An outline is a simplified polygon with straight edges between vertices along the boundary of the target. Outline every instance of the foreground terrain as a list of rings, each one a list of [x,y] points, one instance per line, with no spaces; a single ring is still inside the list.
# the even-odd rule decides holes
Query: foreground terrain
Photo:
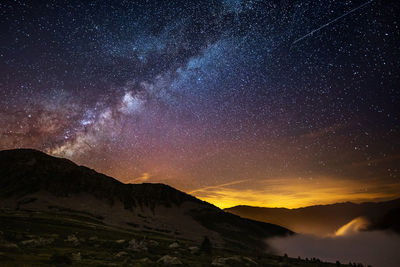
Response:
[[[140,231],[150,231],[199,242],[206,236],[215,244],[246,249],[265,251],[266,247],[264,242],[265,238],[290,235],[291,231],[279,226],[247,219],[225,212],[210,204],[164,184],[124,184],[113,178],[99,173],[83,166],[79,166],[69,160],[50,156],[39,151],[27,149],[0,151],[0,208],[14,210],[27,210],[47,212],[65,212],[72,211],[90,215],[105,224],[125,229]]]
[[[0,266],[61,266],[65,265],[82,266],[158,266],[166,265],[199,266],[285,266],[323,267],[336,266],[336,264],[324,263],[316,259],[306,260],[270,255],[249,250],[238,250],[218,247],[211,243],[203,242],[197,242],[155,233],[150,231],[132,231],[112,226],[106,225],[94,217],[73,212],[64,213],[49,212],[0,210]]]
[[[27,149],[0,151],[0,266],[58,266],[65,265],[86,266],[149,266],[172,265],[198,266],[337,266],[327,263],[323,263],[316,259],[304,260],[270,255],[274,253],[265,240],[275,237],[284,237],[295,233],[278,225],[247,219],[225,212],[210,204],[164,184],[123,184],[115,179],[74,163],[66,159],[52,157],[39,151]]]

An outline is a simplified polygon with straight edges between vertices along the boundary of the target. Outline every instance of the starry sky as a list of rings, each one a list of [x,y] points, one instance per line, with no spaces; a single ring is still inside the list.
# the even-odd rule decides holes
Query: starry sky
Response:
[[[0,149],[27,147],[39,149],[53,155],[67,158],[128,183],[157,182],[165,183],[222,207],[244,204],[248,205],[294,207],[348,201],[384,200],[400,197],[400,90],[400,5],[396,0],[388,1],[235,0],[161,1],[78,1],[4,0],[0,4]]]

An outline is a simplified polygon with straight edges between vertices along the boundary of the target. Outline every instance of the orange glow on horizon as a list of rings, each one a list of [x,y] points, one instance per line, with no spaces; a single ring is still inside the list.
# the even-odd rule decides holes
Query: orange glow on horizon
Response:
[[[357,181],[323,177],[325,178],[311,179],[285,178],[261,181],[243,180],[236,181],[215,186],[210,186],[187,192],[200,199],[208,202],[220,208],[227,208],[239,205],[245,205],[263,207],[299,208],[314,205],[321,205],[345,202],[349,201],[357,203],[371,201],[380,201],[393,199],[399,197],[400,185],[397,183],[388,184],[384,187],[375,185],[373,181],[367,184],[363,184]]]
[[[193,183],[184,184],[182,179],[171,177],[167,177],[152,170],[131,179],[126,178],[119,180],[125,183],[164,183],[210,203],[222,209],[240,205],[244,205],[262,207],[275,207],[292,209],[316,205],[324,205],[337,203],[350,202],[358,203],[365,202],[375,202],[391,200],[400,197],[400,184],[395,179],[383,183],[379,178],[362,180],[346,178],[322,176],[316,177],[287,177],[267,178],[263,180],[249,178],[233,180],[220,184],[208,185],[203,187],[192,189]],[[110,173],[111,176],[120,177],[129,176],[125,173],[121,174]]]

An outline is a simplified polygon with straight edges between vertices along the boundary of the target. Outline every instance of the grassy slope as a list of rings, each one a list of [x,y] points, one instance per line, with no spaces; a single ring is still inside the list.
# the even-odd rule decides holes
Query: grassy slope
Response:
[[[72,254],[80,252],[82,260],[71,260],[74,266],[161,266],[156,261],[161,257],[168,254],[179,258],[185,266],[210,266],[212,260],[218,257],[228,257],[238,255],[249,257],[255,261],[261,266],[302,266],[306,267],[329,266],[336,266],[336,264],[320,263],[268,255],[254,254],[250,252],[229,250],[222,248],[213,248],[212,254],[201,253],[191,254],[188,248],[192,246],[201,246],[188,240],[178,240],[181,248],[173,249],[168,247],[174,240],[170,237],[155,233],[131,231],[108,226],[93,218],[76,214],[21,211],[4,211],[0,212],[0,227],[2,237],[0,243],[0,266],[61,266],[50,259],[54,254],[63,255],[68,258],[73,259]],[[128,245],[128,241],[132,239],[141,240],[145,238],[159,243],[155,246],[148,246],[148,251],[135,252],[126,249]],[[52,244],[42,245],[35,247],[21,245],[23,240],[35,239],[39,237],[55,239]],[[76,246],[66,240],[68,236],[73,234],[80,239],[79,245]],[[243,262],[229,262],[228,266],[252,266]],[[125,251],[129,254],[123,257],[116,257],[117,252]],[[17,244],[19,248],[9,248],[6,244]],[[140,262],[144,258],[150,259],[152,263]],[[120,244],[115,241],[122,239],[127,240]],[[97,240],[89,240],[92,236],[97,236]]]
[[[74,203],[74,196],[81,195],[89,196],[112,206],[116,203],[122,203],[125,210],[135,211],[139,207],[144,207],[153,211],[158,207],[179,207],[183,204],[190,203],[193,207],[181,222],[192,223],[193,219],[207,229],[219,233],[223,240],[234,245],[242,245],[246,248],[265,250],[263,240],[268,237],[290,234],[292,232],[282,227],[265,223],[256,222],[226,213],[214,206],[164,184],[124,184],[115,179],[74,163],[66,159],[56,158],[39,151],[28,149],[17,149],[0,151],[0,204],[2,199],[12,199],[17,198],[19,208],[28,202],[34,205],[35,201],[28,195],[36,193],[40,195],[34,197],[41,198],[40,191],[55,197],[69,197],[69,203]],[[169,226],[176,224],[176,218],[171,214],[167,213],[165,217]],[[121,218],[112,218],[118,219],[120,223],[125,223],[126,216]],[[73,209],[78,210],[80,205],[76,205]],[[9,208],[13,206],[2,206]]]

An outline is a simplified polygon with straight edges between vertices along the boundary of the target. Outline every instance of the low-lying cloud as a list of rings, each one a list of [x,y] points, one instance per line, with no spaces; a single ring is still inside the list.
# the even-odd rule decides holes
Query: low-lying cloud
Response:
[[[311,235],[298,235],[282,238],[274,238],[268,240],[269,245],[279,254],[287,254],[291,257],[312,258],[314,257],[324,261],[334,262],[339,261],[346,264],[350,262],[362,263],[366,266],[370,265],[374,267],[396,267],[400,266],[400,236],[391,232],[381,231],[363,231],[344,235],[325,237],[319,237]]]
[[[363,217],[359,217],[355,219],[354,219],[348,223],[339,228],[335,233],[336,236],[346,236],[356,234],[363,230],[367,229],[368,223],[367,219]]]

